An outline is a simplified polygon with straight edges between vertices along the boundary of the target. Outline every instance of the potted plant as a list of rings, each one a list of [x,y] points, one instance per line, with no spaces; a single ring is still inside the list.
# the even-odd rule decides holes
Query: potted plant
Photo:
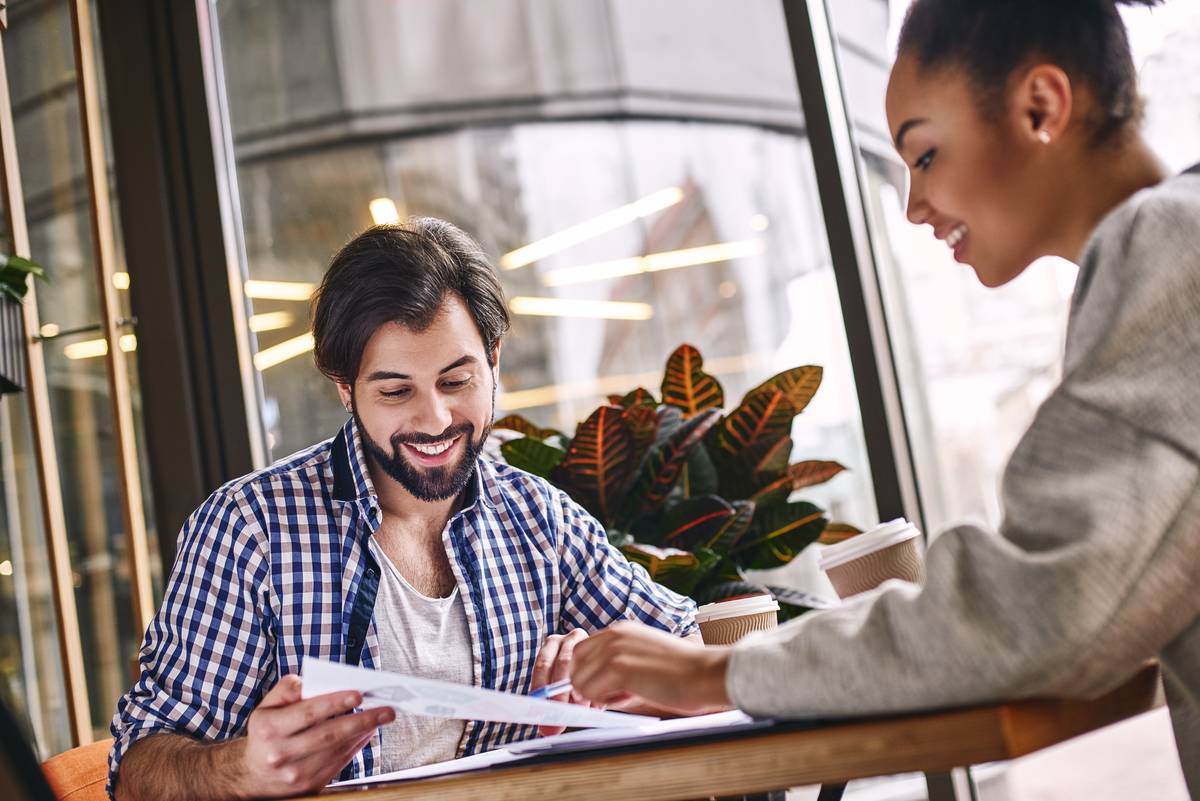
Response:
[[[702,603],[751,592],[771,591],[780,602],[783,619],[822,604],[816,598],[791,590],[750,583],[745,571],[780,567],[816,541],[835,542],[859,532],[854,527],[829,523],[817,505],[791,497],[794,491],[824,483],[846,468],[828,459],[790,463],[792,419],[804,410],[822,382],[822,368],[806,365],[780,373],[754,388],[727,414],[720,382],[703,371],[703,359],[697,349],[685,343],[668,358],[659,398],[644,387],[611,397],[578,426],[573,436],[539,427],[519,415],[505,416],[495,426],[520,435],[501,444],[501,453],[508,463],[550,480],[604,524],[609,538],[630,560],[642,564],[655,580]]]
[[[30,259],[13,255],[0,255],[0,394],[22,391],[24,385],[25,369],[24,325],[22,303],[28,290],[28,277],[32,275],[45,280],[45,271]]]

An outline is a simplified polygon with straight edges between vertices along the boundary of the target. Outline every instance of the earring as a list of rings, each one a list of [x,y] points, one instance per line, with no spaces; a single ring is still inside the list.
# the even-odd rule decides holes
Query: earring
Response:
[[[1040,129],[1037,133],[1037,137],[1040,142],[1044,144],[1049,144],[1051,141],[1051,136],[1049,132],[1044,129]]]

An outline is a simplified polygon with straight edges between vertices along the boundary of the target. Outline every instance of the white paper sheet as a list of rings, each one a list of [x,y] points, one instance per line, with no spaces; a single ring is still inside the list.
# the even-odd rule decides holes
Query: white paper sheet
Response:
[[[769,727],[773,721],[768,719],[756,719],[739,710],[667,720],[657,720],[625,728],[587,729],[515,743],[505,747],[515,754],[527,755],[566,752],[653,742],[719,732],[723,733]]]
[[[515,743],[503,748],[458,759],[414,768],[339,782],[330,786],[342,786],[364,784],[380,784],[466,772],[529,759],[545,755],[676,739],[710,733],[735,731],[768,727],[772,721],[752,718],[739,710],[708,715],[668,720],[652,720],[625,728],[589,729]]]
[[[593,728],[626,728],[654,721],[658,718],[592,709],[586,707],[441,681],[367,669],[308,657],[302,664],[302,697],[307,698],[330,692],[356,690],[363,692],[365,708],[389,706],[406,713],[442,718],[541,725]]]
[[[471,771],[530,758],[530,756],[518,755],[504,749],[498,749],[461,758],[378,775],[361,777],[340,782],[330,783],[330,787],[337,787],[364,784],[378,784],[418,779]]]

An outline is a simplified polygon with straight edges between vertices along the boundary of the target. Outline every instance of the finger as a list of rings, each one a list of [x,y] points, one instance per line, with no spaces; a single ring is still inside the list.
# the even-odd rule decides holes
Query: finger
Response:
[[[361,693],[354,691],[325,694],[286,705],[265,710],[262,722],[268,725],[271,734],[286,736],[307,730],[331,718],[345,714],[363,703]]]
[[[556,660],[563,637],[562,635],[549,635],[545,640],[535,660],[532,674],[531,689],[536,689],[549,683],[550,672]]]
[[[579,643],[587,639],[587,632],[576,628],[563,637],[559,644],[559,648],[555,659],[551,667],[548,683],[553,683],[569,678],[573,650]],[[564,693],[556,697],[556,699],[571,700],[562,696],[568,694]]]
[[[302,682],[299,676],[294,674],[290,674],[281,678],[271,690],[261,700],[257,708],[263,709],[284,706],[301,700]]]
[[[306,761],[315,756],[339,754],[359,741],[372,735],[378,727],[391,723],[395,718],[395,711],[389,707],[367,710],[330,719],[290,737],[279,746],[286,764]]]
[[[342,771],[374,736],[375,730],[373,729],[362,737],[339,749],[331,751],[314,754],[288,767],[284,773],[285,777],[293,779],[291,791],[319,790],[339,776]]]
[[[600,700],[597,692],[596,681],[608,673],[616,647],[613,637],[609,636],[606,630],[579,643],[573,650],[569,674],[575,693],[594,701]]]

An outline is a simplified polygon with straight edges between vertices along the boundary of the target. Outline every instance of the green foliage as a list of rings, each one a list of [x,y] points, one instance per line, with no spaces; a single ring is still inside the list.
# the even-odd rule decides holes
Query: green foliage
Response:
[[[46,274],[41,266],[29,259],[13,255],[0,255],[0,292],[17,302],[22,302],[28,290],[28,276],[32,275],[41,280],[46,280]]]
[[[558,431],[541,428],[514,414],[495,424],[524,435],[501,446],[508,463],[549,479],[587,509],[606,527],[610,541],[632,561],[644,566],[655,580],[702,603],[752,592],[771,591],[780,602],[784,620],[820,605],[819,600],[790,590],[749,583],[744,570],[780,567],[827,533],[834,542],[858,532],[851,526],[829,523],[816,505],[790,499],[794,492],[826,482],[847,468],[834,461],[810,460],[790,464],[792,419],[808,405],[823,379],[821,367],[803,366],[779,373],[748,392],[735,408],[723,412],[724,392],[716,378],[704,372],[702,355],[686,343],[670,354],[663,377],[661,402],[641,386],[624,395],[613,395],[584,421],[569,440]]]

